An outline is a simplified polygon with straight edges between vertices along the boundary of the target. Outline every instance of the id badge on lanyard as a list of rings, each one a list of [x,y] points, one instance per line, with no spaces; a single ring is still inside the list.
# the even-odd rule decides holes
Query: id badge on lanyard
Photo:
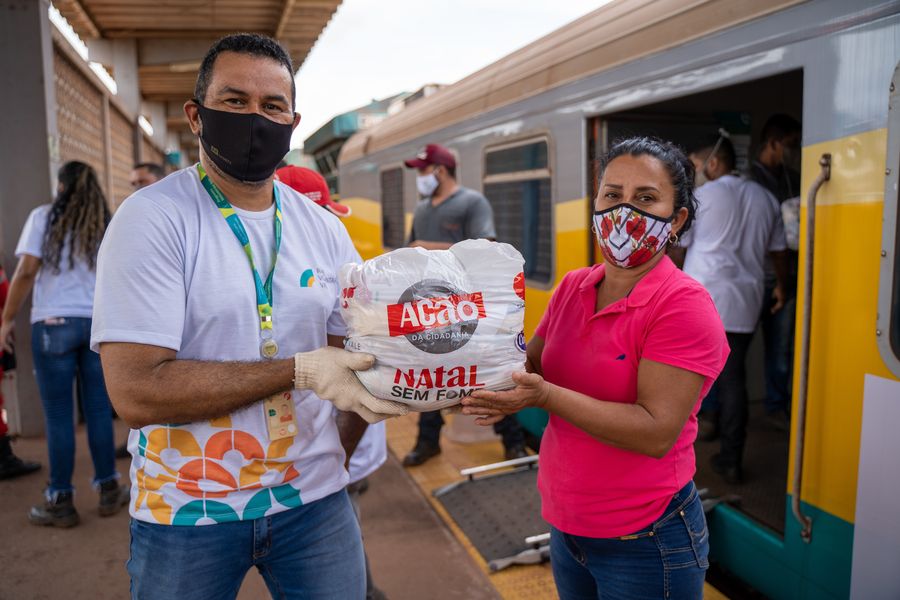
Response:
[[[263,405],[269,437],[271,441],[292,437],[297,434],[297,425],[294,405],[291,391],[285,391],[273,395],[263,400]]]
[[[199,162],[197,169],[201,182],[240,244],[249,262],[253,276],[260,329],[260,355],[265,359],[272,359],[278,354],[278,345],[273,336],[273,280],[282,238],[282,216],[280,196],[276,186],[273,191],[275,204],[274,233],[275,246],[273,252],[271,269],[264,282],[256,269],[249,237],[238,215],[228,200],[208,176]],[[271,396],[263,401],[263,409],[270,439],[276,440],[294,436],[297,432],[296,416],[291,391],[285,391]]]

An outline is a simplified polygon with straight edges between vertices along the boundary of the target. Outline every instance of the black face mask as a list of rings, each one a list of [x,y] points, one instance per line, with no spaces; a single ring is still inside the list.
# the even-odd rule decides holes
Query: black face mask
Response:
[[[277,166],[290,149],[290,142],[293,126],[277,123],[259,114],[236,113],[211,109],[203,106],[195,100],[198,105],[202,126],[200,140],[207,155],[222,171],[240,181],[257,182],[265,180],[272,176]]]

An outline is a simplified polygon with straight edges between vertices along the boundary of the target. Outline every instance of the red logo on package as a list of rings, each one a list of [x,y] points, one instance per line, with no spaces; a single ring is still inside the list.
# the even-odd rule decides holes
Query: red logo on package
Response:
[[[354,285],[353,287],[343,288],[341,294],[341,304],[344,309],[347,309],[349,305],[348,299],[353,298],[355,291],[356,287]]]
[[[446,281],[435,279],[424,279],[413,284],[402,293],[395,304],[387,306],[386,313],[390,337],[403,336],[417,349],[430,354],[445,354],[453,352],[465,346],[475,332],[481,319],[487,317],[482,292],[469,292],[458,288]]]
[[[466,322],[475,321],[486,317],[482,292],[476,292],[465,294],[456,294],[445,297],[431,297],[387,306],[389,333],[391,337],[410,335],[433,329],[438,329]]]
[[[520,271],[515,277],[513,283],[513,288],[516,294],[520,299],[525,300],[525,280],[524,273]]]

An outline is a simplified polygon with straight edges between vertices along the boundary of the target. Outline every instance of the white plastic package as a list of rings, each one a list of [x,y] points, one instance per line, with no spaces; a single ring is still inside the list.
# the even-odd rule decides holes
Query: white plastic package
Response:
[[[411,410],[426,412],[454,405],[477,389],[499,390],[513,387],[511,372],[524,369],[525,345],[523,330],[525,288],[522,255],[510,245],[486,240],[468,240],[453,245],[449,250],[399,249],[364,262],[344,265],[340,272],[342,314],[348,327],[346,348],[351,351],[367,352],[377,357],[373,369],[357,373],[361,382],[374,396],[408,404]]]

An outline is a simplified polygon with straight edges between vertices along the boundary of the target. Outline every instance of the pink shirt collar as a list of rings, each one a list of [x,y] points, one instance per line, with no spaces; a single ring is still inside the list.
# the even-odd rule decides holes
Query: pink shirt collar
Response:
[[[642,307],[647,304],[661,286],[677,268],[668,256],[664,256],[654,268],[643,276],[627,296],[623,299],[613,303],[596,314],[616,313],[623,312],[628,308]],[[605,263],[594,266],[579,286],[579,290],[583,306],[589,319],[595,314],[596,300],[597,296],[596,287],[605,275]]]

